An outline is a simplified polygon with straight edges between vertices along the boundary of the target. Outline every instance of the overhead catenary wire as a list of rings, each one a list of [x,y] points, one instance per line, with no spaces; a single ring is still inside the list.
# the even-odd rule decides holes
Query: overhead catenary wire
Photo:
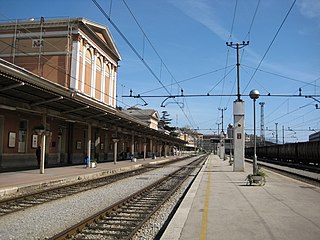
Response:
[[[284,114],[281,116],[268,121],[267,124],[271,122],[274,122],[288,115],[289,114],[291,114],[302,109],[303,108],[308,107],[306,106],[310,106],[310,103],[309,103],[307,104],[306,104],[295,109],[289,112]]]
[[[256,70],[258,71],[272,75],[283,78],[293,81],[305,84],[304,86],[311,85],[309,86],[313,86],[317,88],[320,88],[320,86],[317,85],[312,83],[313,82],[314,82],[320,79],[320,76],[314,80],[310,82],[306,82],[292,77],[285,76],[281,74],[275,73],[268,71],[264,70],[260,68],[260,69]],[[242,63],[242,67],[245,67],[250,69],[254,69],[256,68],[243,64]]]
[[[225,67],[217,69],[216,69],[208,72],[196,75],[192,77],[191,77],[178,81],[178,83],[186,82],[191,80],[199,78],[204,76],[209,75],[213,73],[215,73],[222,70],[225,70]],[[147,91],[140,93],[140,95],[152,92],[163,88],[161,87],[160,87]],[[164,86],[169,87],[173,86],[171,85],[176,85],[176,83],[172,83]],[[233,67],[234,69],[234,66],[233,65],[229,65],[229,66],[226,67],[228,68]]]
[[[274,42],[287,19],[296,2],[296,0],[294,0],[291,5],[284,18],[277,30],[269,45],[266,50],[258,65],[243,91],[243,92],[246,91],[246,90],[250,84],[256,73],[260,67],[267,54],[271,48]]]
[[[255,9],[247,34],[244,38],[247,41],[251,40],[250,39],[251,30],[253,26],[258,10],[258,9],[260,5],[260,0],[258,0],[258,2]],[[230,36],[228,40],[228,41],[230,40],[233,29],[233,26],[235,17],[237,2],[236,3],[234,14],[232,26]],[[240,62],[242,62],[242,58],[243,58],[245,52],[245,48],[242,48],[242,53],[240,58]],[[235,80],[232,87],[231,91],[232,93],[235,87],[236,81],[236,80]],[[230,96],[227,102],[226,106],[229,106],[231,99],[231,97]],[[232,117],[231,114],[228,121],[231,122]],[[226,49],[228,49],[228,53],[229,55],[229,48]],[[228,60],[228,55],[227,56],[227,62]]]
[[[233,14],[231,26],[230,32],[229,36],[227,40],[228,41],[232,40],[233,30],[236,17],[237,8],[238,4],[238,0],[236,0],[235,3]],[[225,80],[227,76],[229,73],[227,73],[227,67],[229,60],[229,56],[230,50],[231,49],[227,48],[226,59],[225,66],[225,70],[223,79],[222,83],[222,93],[224,92],[225,82]],[[222,99],[221,97],[219,103],[219,105],[217,106],[221,107]],[[225,105],[227,108],[229,101],[232,98],[229,98],[226,105]],[[216,122],[218,122],[218,114],[217,117]],[[208,92],[210,93],[212,90],[212,89]],[[217,85],[213,87],[215,88]]]
[[[260,1],[262,0],[258,0],[253,16],[250,24],[249,29],[247,33],[247,34],[244,39],[250,41],[251,30],[253,26],[258,10],[260,5]]]
[[[136,55],[148,70],[152,75],[159,83],[168,94],[171,95],[170,91],[167,88],[163,83],[150,66],[136,49],[126,37],[118,27],[113,21],[110,17],[96,0],[92,0],[92,1],[103,15],[110,23],[118,33],[121,37]],[[189,118],[183,109],[176,100],[174,100],[177,104],[183,113],[190,125],[192,126],[192,124]],[[147,38],[146,38],[147,40],[149,39]]]

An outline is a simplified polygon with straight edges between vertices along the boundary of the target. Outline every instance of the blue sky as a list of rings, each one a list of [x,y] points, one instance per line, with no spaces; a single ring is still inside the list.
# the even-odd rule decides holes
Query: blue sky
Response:
[[[284,95],[298,94],[300,87],[305,95],[320,95],[320,0],[297,0],[285,21],[284,20],[294,0],[270,0],[266,1],[252,0],[141,0],[96,0],[129,41],[151,70],[145,66],[91,0],[50,1],[42,0],[21,1],[1,0],[0,19],[4,21],[15,19],[65,17],[84,17],[109,27],[122,57],[118,75],[118,105],[126,108],[130,106],[143,104],[143,100],[123,97],[128,94],[131,88],[135,94],[158,96],[180,95],[182,87],[185,96],[194,94],[233,95],[237,93],[236,78],[236,50],[226,46],[226,41],[235,43],[250,40],[250,44],[241,50],[240,86],[246,108],[246,132],[250,134],[253,130],[253,104],[251,99],[247,96],[252,89],[258,89],[262,95],[286,94]],[[282,142],[282,126],[285,130],[285,142],[306,141],[312,129],[320,132],[320,109],[316,109],[315,104],[320,103],[311,98],[275,97],[261,96],[257,101],[257,125],[260,129],[260,109],[259,102],[265,102],[265,118],[266,138],[275,140],[275,123],[278,123],[279,142]],[[169,99],[164,102],[165,108],[159,107],[166,98],[143,98],[148,104],[147,108],[153,108],[160,112],[167,110],[174,125],[210,130],[198,130],[203,133],[215,133],[221,120],[221,112],[217,108],[227,108],[224,112],[224,129],[233,121],[232,104],[236,96],[216,97],[190,97]],[[126,5],[134,15],[134,20]],[[315,97],[319,101],[320,97]]]

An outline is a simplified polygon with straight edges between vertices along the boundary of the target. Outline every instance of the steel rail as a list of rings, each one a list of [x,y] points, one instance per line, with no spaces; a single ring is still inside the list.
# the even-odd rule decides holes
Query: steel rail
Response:
[[[95,235],[99,239],[100,234],[102,239],[114,238],[119,239],[131,239],[142,226],[181,185],[189,176],[192,171],[202,162],[206,159],[206,156],[201,156],[191,163],[197,164],[193,167],[184,166],[169,175],[164,177],[157,181],[120,201],[87,218],[62,232],[50,238],[51,240],[72,239],[90,239],[90,237],[86,238],[85,236]],[[130,207],[137,204],[134,208],[134,211],[129,211]],[[166,186],[170,181],[173,181],[172,185]],[[124,233],[125,229],[130,229],[130,232]],[[152,195],[159,195],[154,199]],[[124,218],[118,217],[124,214]],[[181,177],[182,171],[184,173]],[[120,222],[118,223],[111,223],[113,222]]]
[[[153,166],[145,164],[140,168],[124,172],[114,174],[87,181],[79,182],[71,184],[55,187],[48,189],[39,191],[8,199],[0,200],[0,217],[5,215],[19,211],[31,207],[45,203],[78,193],[86,191],[107,185],[119,180],[132,176],[142,174],[153,169]],[[186,157],[175,159],[166,163],[161,163],[154,167],[160,167],[164,165],[171,164],[175,162],[184,160]]]

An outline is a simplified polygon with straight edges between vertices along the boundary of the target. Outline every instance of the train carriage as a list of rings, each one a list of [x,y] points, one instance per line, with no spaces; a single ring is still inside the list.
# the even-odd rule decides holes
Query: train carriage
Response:
[[[257,155],[258,159],[266,159],[270,160],[290,162],[299,164],[320,166],[320,141],[314,141],[312,142],[290,143],[281,145],[277,145],[265,146],[257,147]],[[252,147],[248,148],[247,147],[245,152],[247,157],[253,157],[253,148]]]

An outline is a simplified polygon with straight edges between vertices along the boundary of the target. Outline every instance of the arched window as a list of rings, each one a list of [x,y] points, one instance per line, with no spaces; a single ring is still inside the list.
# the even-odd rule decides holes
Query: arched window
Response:
[[[92,67],[92,55],[90,49],[88,49],[86,50],[85,59],[85,72],[84,77],[85,75],[84,82],[84,93],[88,95],[90,95],[91,91],[91,85]]]
[[[102,86],[102,63],[100,57],[97,57],[96,62],[96,70],[95,93],[95,98],[99,100],[101,100]]]
[[[106,64],[105,77],[104,75],[105,83],[104,100],[107,104],[110,104],[111,103],[110,96],[110,75],[111,73],[110,64]]]

